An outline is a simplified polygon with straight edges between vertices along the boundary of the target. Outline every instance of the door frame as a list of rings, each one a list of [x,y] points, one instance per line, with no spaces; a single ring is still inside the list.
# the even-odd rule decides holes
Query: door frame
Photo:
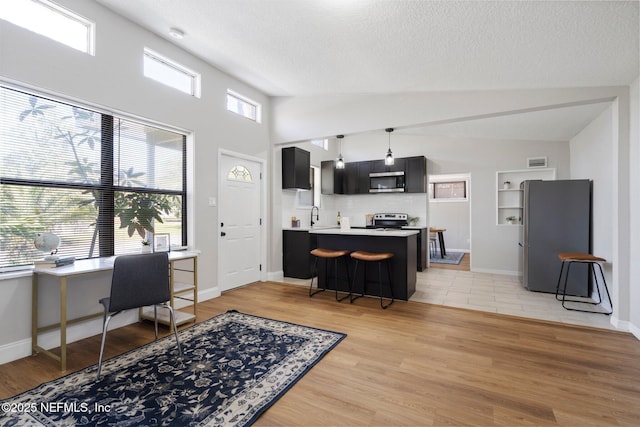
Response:
[[[262,267],[260,273],[260,281],[264,282],[267,278],[267,241],[266,237],[267,223],[266,213],[267,215],[266,192],[267,188],[266,183],[266,160],[253,156],[225,149],[218,149],[217,170],[218,192],[218,220],[216,224],[217,234],[217,274],[218,286],[221,290],[222,277],[221,258],[221,242],[220,235],[221,231],[220,222],[220,207],[225,201],[221,198],[223,181],[221,174],[222,157],[225,156],[233,157],[238,159],[252,161],[260,164],[260,216],[261,220],[260,233],[260,263]]]

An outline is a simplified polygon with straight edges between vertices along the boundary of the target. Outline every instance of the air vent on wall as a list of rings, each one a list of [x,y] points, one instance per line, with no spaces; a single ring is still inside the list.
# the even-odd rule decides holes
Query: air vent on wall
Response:
[[[547,157],[530,157],[532,158],[527,158],[527,167],[530,168],[542,168],[547,166]]]

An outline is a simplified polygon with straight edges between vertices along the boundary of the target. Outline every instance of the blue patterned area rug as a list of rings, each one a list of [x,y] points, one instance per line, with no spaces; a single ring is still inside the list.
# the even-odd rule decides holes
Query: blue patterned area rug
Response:
[[[254,316],[231,311],[179,332],[184,354],[183,359],[179,359],[173,334],[104,362],[101,381],[95,382],[96,366],[73,373],[1,402],[0,425],[5,426],[72,426],[246,426],[251,424],[347,335],[338,333]]]
[[[440,257],[440,253],[438,252],[430,258],[430,263],[448,264],[452,264],[456,265],[460,264],[461,261],[464,256],[465,252],[451,252],[447,251],[446,255],[442,258]]]

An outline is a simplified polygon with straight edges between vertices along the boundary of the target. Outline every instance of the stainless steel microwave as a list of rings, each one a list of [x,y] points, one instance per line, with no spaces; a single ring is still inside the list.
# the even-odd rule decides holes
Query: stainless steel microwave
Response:
[[[395,192],[405,192],[405,171],[397,171],[395,172],[375,172],[369,173],[369,193]]]

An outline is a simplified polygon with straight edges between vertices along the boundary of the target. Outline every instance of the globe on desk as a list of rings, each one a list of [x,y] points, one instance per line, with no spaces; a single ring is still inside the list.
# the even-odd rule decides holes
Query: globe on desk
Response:
[[[39,250],[43,252],[49,252],[51,255],[45,257],[45,260],[54,260],[58,258],[55,254],[57,253],[60,242],[60,238],[53,233],[49,232],[42,232],[36,234],[34,241],[34,246]]]

